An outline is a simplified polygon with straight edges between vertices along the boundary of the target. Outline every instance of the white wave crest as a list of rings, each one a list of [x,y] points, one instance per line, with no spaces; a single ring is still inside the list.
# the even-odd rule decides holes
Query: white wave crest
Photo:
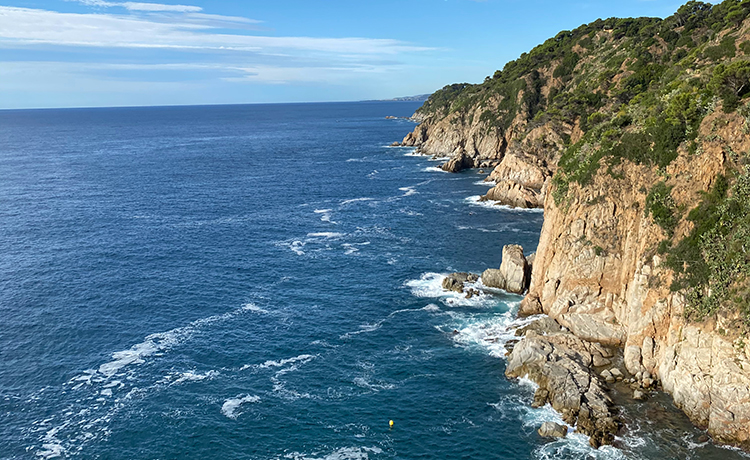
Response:
[[[398,190],[405,192],[403,196],[405,197],[414,195],[418,193],[415,188],[415,187],[402,187]]]
[[[261,399],[260,397],[252,395],[240,395],[235,398],[227,399],[223,404],[221,410],[222,414],[231,419],[237,419],[241,414],[237,412],[243,404],[250,403],[259,403]]]
[[[315,232],[313,233],[308,233],[307,236],[309,238],[340,238],[344,236],[344,234],[343,233],[333,232]]]
[[[493,295],[483,292],[488,289],[479,281],[475,283],[466,283],[466,288],[472,288],[479,292],[470,298],[466,298],[466,294],[449,291],[445,291],[442,287],[442,283],[447,274],[433,273],[425,273],[419,279],[407,281],[404,285],[411,289],[412,294],[418,297],[439,299],[444,305],[455,307],[491,307],[497,305],[499,301]]]
[[[481,195],[476,195],[474,196],[470,196],[465,199],[469,204],[473,206],[477,206],[489,209],[507,211],[517,212],[522,213],[543,213],[545,209],[541,208],[518,208],[500,204],[496,201],[481,201]]]
[[[375,201],[375,199],[373,198],[367,197],[363,197],[361,198],[357,198],[353,199],[345,200],[340,203],[341,206],[345,206],[350,204],[362,202]]]

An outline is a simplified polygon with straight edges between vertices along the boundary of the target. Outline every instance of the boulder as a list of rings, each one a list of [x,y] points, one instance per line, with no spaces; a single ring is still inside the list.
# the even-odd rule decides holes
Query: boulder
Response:
[[[505,285],[504,289],[509,292],[520,294],[526,291],[529,285],[528,266],[526,259],[523,252],[523,248],[519,245],[507,245],[503,248],[502,261],[500,268],[501,274],[505,280]]]
[[[644,400],[646,399],[646,395],[643,391],[636,389],[633,394],[633,399],[638,400]]]
[[[481,274],[482,282],[485,286],[501,289],[504,289],[505,285],[505,279],[499,269],[487,269]]]
[[[553,422],[544,422],[538,430],[538,434],[543,437],[561,438],[567,436],[568,426],[564,425]]]
[[[604,444],[611,444],[622,423],[620,418],[612,408],[613,404],[599,376],[591,370],[592,352],[597,348],[596,344],[584,341],[569,333],[560,332],[545,336],[529,331],[524,339],[517,343],[509,355],[505,375],[510,378],[528,377],[547,392],[546,398],[555,410],[562,414],[566,423],[577,426],[577,431],[589,436],[589,443],[596,448]]]
[[[485,286],[506,290],[507,292],[521,294],[528,289],[530,280],[528,265],[521,246],[517,245],[507,245],[503,248],[501,265],[499,269],[487,269],[482,275],[482,281]],[[540,310],[541,306],[531,305],[529,307],[531,311],[536,311]]]

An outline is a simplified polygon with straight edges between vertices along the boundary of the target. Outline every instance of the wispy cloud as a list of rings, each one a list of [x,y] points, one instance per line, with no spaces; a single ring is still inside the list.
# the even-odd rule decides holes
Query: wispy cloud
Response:
[[[121,7],[131,11],[162,12],[199,12],[203,10],[202,8],[197,6],[164,4],[139,2],[112,2],[101,0],[68,0],[90,6],[101,7]]]
[[[426,50],[427,48],[414,46],[391,39],[291,37],[279,37],[215,32],[213,25],[196,22],[194,15],[191,20],[142,17],[124,15],[64,13],[46,10],[10,7],[0,7],[0,47],[10,47],[17,45],[42,44],[67,46],[149,48],[254,51],[278,52],[282,50],[362,55],[393,54]],[[212,16],[204,18],[210,20]]]

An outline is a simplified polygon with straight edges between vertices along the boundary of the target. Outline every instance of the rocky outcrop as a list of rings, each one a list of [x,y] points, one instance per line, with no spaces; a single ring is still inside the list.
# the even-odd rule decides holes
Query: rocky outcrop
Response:
[[[445,277],[442,283],[442,288],[447,291],[451,291],[460,293],[464,293],[466,283],[473,283],[479,280],[479,276],[471,273],[457,272],[459,273],[453,273]]]
[[[525,292],[529,285],[529,265],[523,252],[523,248],[518,245],[507,245],[503,248],[501,265],[499,269],[489,269],[482,273],[482,281],[485,286],[506,290],[507,292],[521,294]]]
[[[541,208],[544,204],[544,199],[552,173],[544,161],[532,155],[527,155],[521,152],[515,151],[507,154],[486,180],[497,184],[482,197],[482,201],[493,201],[509,206],[523,208]]]
[[[604,360],[613,355],[599,344],[584,341],[570,333],[543,324],[537,328],[527,328],[524,332],[526,337],[514,346],[508,357],[506,372],[508,378],[527,377],[539,386],[533,402],[536,407],[549,403],[556,410],[561,413],[566,423],[577,427],[577,431],[589,435],[591,446],[598,447],[604,444],[611,444],[622,423],[607,393],[606,387],[592,368],[595,355]]]

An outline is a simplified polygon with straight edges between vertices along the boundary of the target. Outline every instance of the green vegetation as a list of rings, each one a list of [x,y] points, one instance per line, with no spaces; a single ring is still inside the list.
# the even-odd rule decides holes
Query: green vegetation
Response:
[[[750,323],[750,290],[747,282],[750,278],[750,195],[750,167],[746,166],[731,187],[725,177],[721,176],[710,192],[706,194],[699,206],[689,213],[688,220],[694,223],[694,230],[669,251],[666,265],[675,271],[677,278],[671,287],[673,291],[685,291],[688,301],[688,315],[699,320],[716,312],[723,307],[737,308],[743,312],[746,322]]]
[[[656,184],[649,193],[646,200],[646,214],[651,215],[654,220],[670,237],[674,234],[674,230],[677,224],[677,218],[675,214],[675,204],[671,194],[672,187],[667,186],[663,181]]]

